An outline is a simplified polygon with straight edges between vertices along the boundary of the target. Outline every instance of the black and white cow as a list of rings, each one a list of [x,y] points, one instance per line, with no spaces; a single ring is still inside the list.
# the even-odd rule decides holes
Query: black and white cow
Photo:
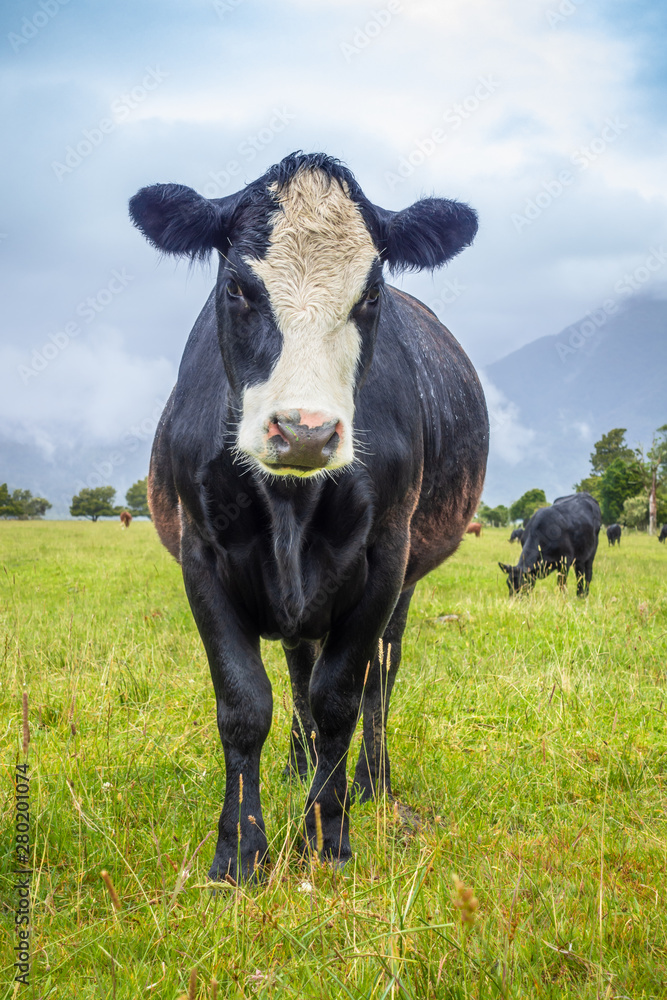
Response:
[[[667,524],[663,524],[657,540],[661,543],[664,543],[667,538]]]
[[[523,548],[523,546],[525,529],[521,528],[515,528],[511,533],[509,540],[510,544],[518,540]]]
[[[551,507],[540,508],[532,516],[525,530],[522,553],[516,566],[499,563],[500,568],[507,574],[507,582],[510,595],[532,588],[537,578],[542,578],[557,569],[559,576],[559,585],[564,588],[570,567],[574,563],[577,580],[577,596],[587,596],[592,576],[592,566],[597,549],[601,518],[599,504],[587,491],[568,496],[557,498]]]
[[[616,544],[620,546],[622,531],[621,524],[615,523],[607,527],[606,532],[608,540],[608,545],[613,546]]]
[[[211,201],[180,185],[157,185],[142,189],[130,202],[132,221],[158,250],[195,259],[216,250],[219,266],[216,285],[189,337],[175,386],[156,432],[149,475],[149,499],[154,523],[165,546],[181,562],[186,592],[209,659],[226,767],[226,787],[211,878],[260,876],[269,859],[259,791],[260,754],[272,721],[272,691],[260,655],[260,637],[283,642],[295,703],[289,767],[303,778],[315,766],[305,811],[305,844],[316,850],[319,821],[323,857],[341,863],[349,859],[347,753],[361,706],[364,738],[353,781],[360,797],[391,790],[385,732],[387,706],[399,663],[409,603],[417,581],[455,551],[479,502],[487,457],[488,421],[483,394],[474,369],[456,340],[422,303],[383,282],[383,264],[394,270],[439,267],[473,241],[476,214],[464,204],[429,197],[397,213],[370,204],[347,167],[324,155],[292,154],[238,193]]]

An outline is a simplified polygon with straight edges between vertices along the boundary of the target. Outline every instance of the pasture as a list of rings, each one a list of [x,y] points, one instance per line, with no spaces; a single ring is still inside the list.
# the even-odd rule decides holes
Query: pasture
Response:
[[[0,522],[2,830],[0,997],[126,998],[411,998],[627,998],[663,1000],[667,990],[667,551],[653,537],[625,534],[620,548],[609,549],[602,533],[589,599],[576,600],[573,573],[564,597],[552,575],[525,598],[510,599],[497,560],[516,562],[520,547],[508,545],[509,529],[484,529],[480,539],[467,535],[455,556],[418,586],[405,636],[403,662],[393,696],[388,731],[397,801],[354,806],[350,833],[355,857],[342,872],[299,857],[302,789],[283,780],[291,717],[289,682],[280,647],[265,643],[265,659],[274,689],[274,721],[263,755],[263,800],[274,870],[262,887],[223,887],[215,896],[205,884],[225,780],[207,663],[183,591],[179,568],[160,545],[151,524],[135,521],[127,532],[114,523]],[[14,766],[21,758],[21,698],[29,695],[32,900],[30,987],[14,984]],[[99,874],[110,873],[119,909]]]

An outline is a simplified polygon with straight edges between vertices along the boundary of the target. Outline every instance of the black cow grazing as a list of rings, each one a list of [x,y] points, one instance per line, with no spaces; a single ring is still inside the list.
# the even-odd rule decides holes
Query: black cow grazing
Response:
[[[667,524],[663,524],[659,535],[657,540],[661,543],[664,543],[667,538]]]
[[[260,877],[269,859],[259,791],[260,754],[272,721],[272,691],[260,657],[260,637],[283,642],[295,701],[289,769],[303,777],[315,766],[305,811],[305,846],[316,851],[320,825],[322,857],[342,864],[349,859],[347,754],[363,699],[363,742],[353,782],[361,798],[390,790],[390,766],[386,748],[386,712],[401,654],[401,640],[415,583],[455,551],[480,500],[488,446],[488,419],[480,382],[462,348],[427,307],[383,281],[383,269],[436,268],[471,243],[476,231],[476,214],[464,204],[429,197],[397,213],[370,204],[349,169],[327,156],[294,153],[236,194],[211,201],[180,185],[159,185],[142,189],[130,202],[132,221],[159,250],[196,259],[217,250],[218,280],[188,339],[176,384],[155,434],[149,477],[149,500],[154,522],[165,546],[181,562],[186,592],[209,659],[226,768],[226,788],[211,879]]]
[[[524,540],[525,529],[521,528],[517,528],[512,531],[509,540],[510,544],[518,540],[523,548]]]
[[[556,499],[551,507],[540,508],[533,514],[525,531],[522,553],[516,566],[499,563],[500,568],[506,573],[510,596],[533,587],[536,579],[545,577],[554,570],[558,570],[560,587],[564,587],[570,567],[574,563],[577,580],[577,596],[587,596],[592,576],[592,566],[597,548],[601,519],[599,504],[587,491]]]
[[[607,527],[606,532],[608,540],[608,544],[613,547],[616,543],[620,546],[622,530],[620,524],[616,523]]]

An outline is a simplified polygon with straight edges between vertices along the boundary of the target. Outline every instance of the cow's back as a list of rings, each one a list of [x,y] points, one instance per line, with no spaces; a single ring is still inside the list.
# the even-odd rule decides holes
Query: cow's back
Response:
[[[532,517],[526,529],[526,542],[524,548],[524,553],[530,552],[537,545],[546,559],[556,560],[563,555],[578,560],[587,560],[595,553],[601,522],[600,509],[596,500],[588,493],[582,492],[571,495],[557,498],[552,506],[538,509]]]

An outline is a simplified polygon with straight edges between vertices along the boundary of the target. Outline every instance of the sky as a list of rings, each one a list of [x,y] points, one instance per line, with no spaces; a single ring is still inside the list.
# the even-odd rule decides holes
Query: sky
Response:
[[[395,210],[429,194],[466,201],[478,210],[481,225],[474,245],[439,272],[402,277],[397,282],[434,309],[480,369],[534,339],[558,332],[602,304],[625,273],[633,274],[667,238],[665,91],[667,8],[654,0],[381,0],[369,4],[348,0],[117,0],[17,0],[0,13],[0,68],[3,139],[0,253],[3,286],[0,331],[0,481],[45,495],[55,504],[51,516],[66,516],[69,497],[84,485],[114,484],[121,497],[132,482],[145,474],[154,426],[174,382],[186,337],[215,279],[212,267],[159,258],[128,221],[127,200],[141,187],[154,182],[182,182],[213,198],[232,193],[293,150],[324,151],[345,161],[373,202]],[[506,414],[491,447],[501,459],[520,448],[530,429],[520,425],[520,401],[505,401],[487,381],[489,403]],[[665,291],[667,266],[650,274],[650,290]]]

